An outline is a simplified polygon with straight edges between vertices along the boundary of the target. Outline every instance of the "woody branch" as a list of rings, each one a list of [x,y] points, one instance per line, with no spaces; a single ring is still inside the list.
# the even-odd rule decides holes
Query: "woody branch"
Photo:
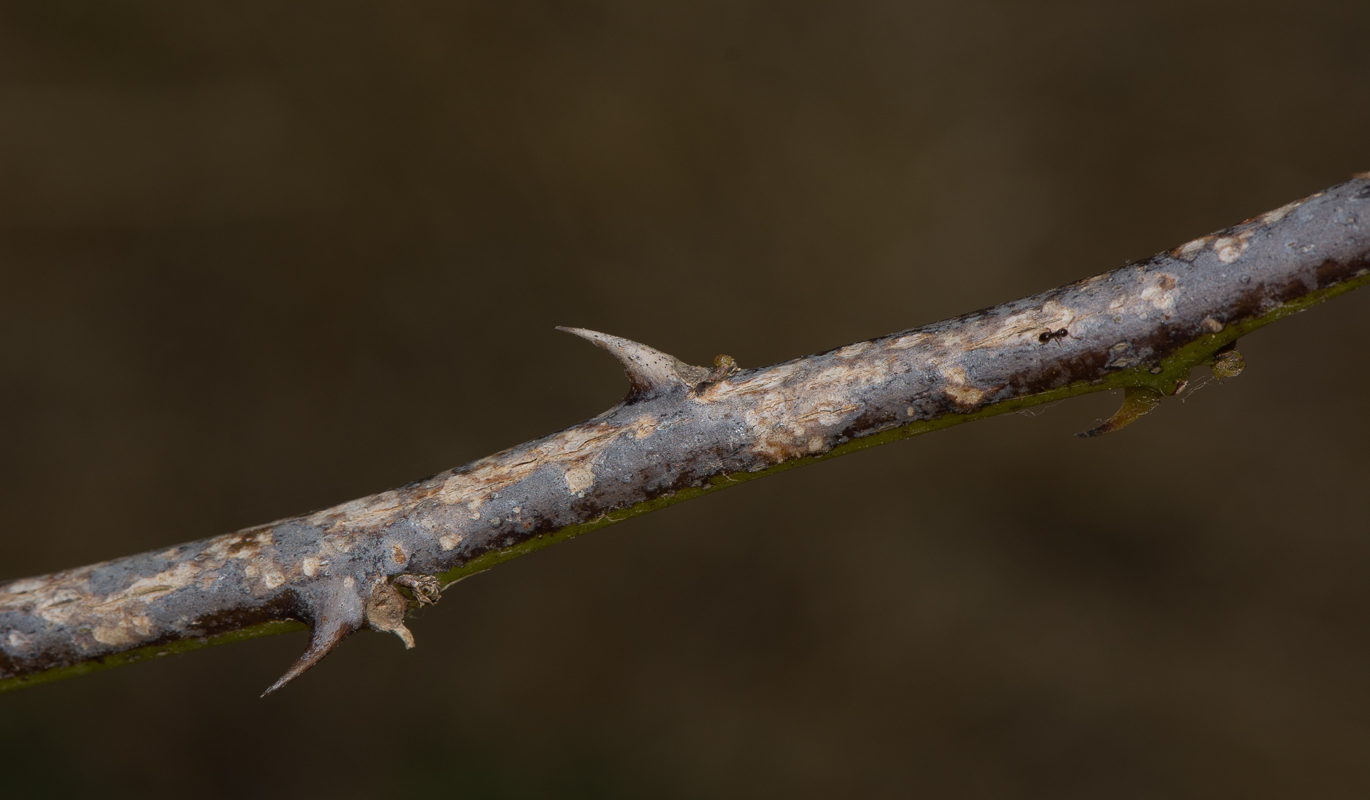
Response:
[[[1118,430],[1184,387],[1193,366],[1208,363],[1219,376],[1237,375],[1243,364],[1233,346],[1240,335],[1370,281],[1370,174],[1121,269],[985,310],[764,368],[740,370],[724,355],[711,368],[692,366],[636,342],[585,330],[567,329],[607,350],[624,365],[632,389],[620,404],[592,420],[421,481],[328,509],[161,550],[0,585],[0,691],[167,653],[308,626],[312,633],[307,652],[268,691],[275,690],[318,662],[350,634],[366,627],[392,632],[413,646],[403,616],[412,605],[435,602],[442,586],[513,557],[614,522],[751,478],[955,424],[1090,392],[1124,388],[1123,408],[1088,436]]]

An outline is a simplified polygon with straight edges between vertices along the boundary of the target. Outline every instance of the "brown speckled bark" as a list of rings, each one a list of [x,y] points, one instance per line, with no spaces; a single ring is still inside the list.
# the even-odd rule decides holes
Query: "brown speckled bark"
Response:
[[[624,402],[593,420],[427,479],[326,510],[176,547],[0,585],[0,681],[107,659],[130,650],[224,633],[275,620],[299,620],[312,628],[310,649],[276,686],[305,671],[351,633],[367,625],[405,634],[391,584],[403,576],[439,575],[541,536],[708,483],[717,476],[756,472],[796,459],[823,454],[859,438],[1075,386],[1145,385],[1158,396],[1175,391],[1180,381],[1161,365],[1176,354],[1210,343],[1209,357],[1243,328],[1370,275],[1370,178],[1357,179],[1139,263],[998,307],[765,368],[732,371],[728,360],[711,372],[619,338],[572,329],[614,354],[626,366],[633,388]]]

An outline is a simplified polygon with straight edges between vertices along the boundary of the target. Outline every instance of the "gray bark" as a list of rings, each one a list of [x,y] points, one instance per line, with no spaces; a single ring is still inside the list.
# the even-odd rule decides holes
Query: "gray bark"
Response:
[[[1124,410],[1091,434],[1116,430],[1183,388],[1191,367],[1209,362],[1220,375],[1236,375],[1241,360],[1230,347],[1245,332],[1370,281],[1370,176],[1363,176],[1138,263],[1011,303],[761,369],[736,369],[725,356],[712,368],[690,366],[643,345],[599,333],[569,329],[613,353],[624,365],[632,388],[623,402],[592,420],[444,473],[343,505],[208,539],[66,571],[0,584],[0,691],[157,654],[304,625],[313,631],[308,650],[269,692],[309,669],[350,634],[368,625],[413,641],[403,623],[407,588],[416,604],[437,600],[437,576],[452,581],[529,550],[741,480],[945,426],[1085,392],[1125,388]]]

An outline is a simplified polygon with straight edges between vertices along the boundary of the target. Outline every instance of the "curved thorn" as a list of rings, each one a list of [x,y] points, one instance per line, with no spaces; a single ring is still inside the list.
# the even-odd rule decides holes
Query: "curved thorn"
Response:
[[[318,663],[342,642],[348,636],[366,624],[364,613],[363,598],[357,590],[354,578],[345,578],[321,581],[308,589],[297,593],[296,597],[304,608],[304,614],[311,628],[310,642],[306,650],[290,669],[263,693],[262,698],[276,691]]]
[[[1116,413],[1101,425],[1075,435],[1084,438],[1098,436],[1120,430],[1151,411],[1164,398],[1161,393],[1151,388],[1129,386],[1124,388],[1124,396],[1122,405]]]
[[[558,326],[557,329],[585,339],[610,352],[623,366],[632,386],[626,400],[648,399],[676,389],[689,389],[706,379],[710,373],[708,369],[687,364],[674,357],[637,342],[585,329]]]
[[[305,652],[285,674],[268,688],[260,697],[264,697],[278,690],[319,662],[343,641],[349,635],[359,627],[351,624],[338,614],[329,615],[325,614],[313,626],[309,645]]]

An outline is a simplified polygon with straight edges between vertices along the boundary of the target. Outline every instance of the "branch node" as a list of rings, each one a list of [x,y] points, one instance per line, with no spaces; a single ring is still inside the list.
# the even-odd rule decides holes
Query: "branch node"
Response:
[[[396,588],[387,582],[381,581],[374,586],[366,604],[366,621],[373,630],[394,633],[403,641],[406,650],[416,646],[412,634],[403,623],[408,609],[408,601]]]

